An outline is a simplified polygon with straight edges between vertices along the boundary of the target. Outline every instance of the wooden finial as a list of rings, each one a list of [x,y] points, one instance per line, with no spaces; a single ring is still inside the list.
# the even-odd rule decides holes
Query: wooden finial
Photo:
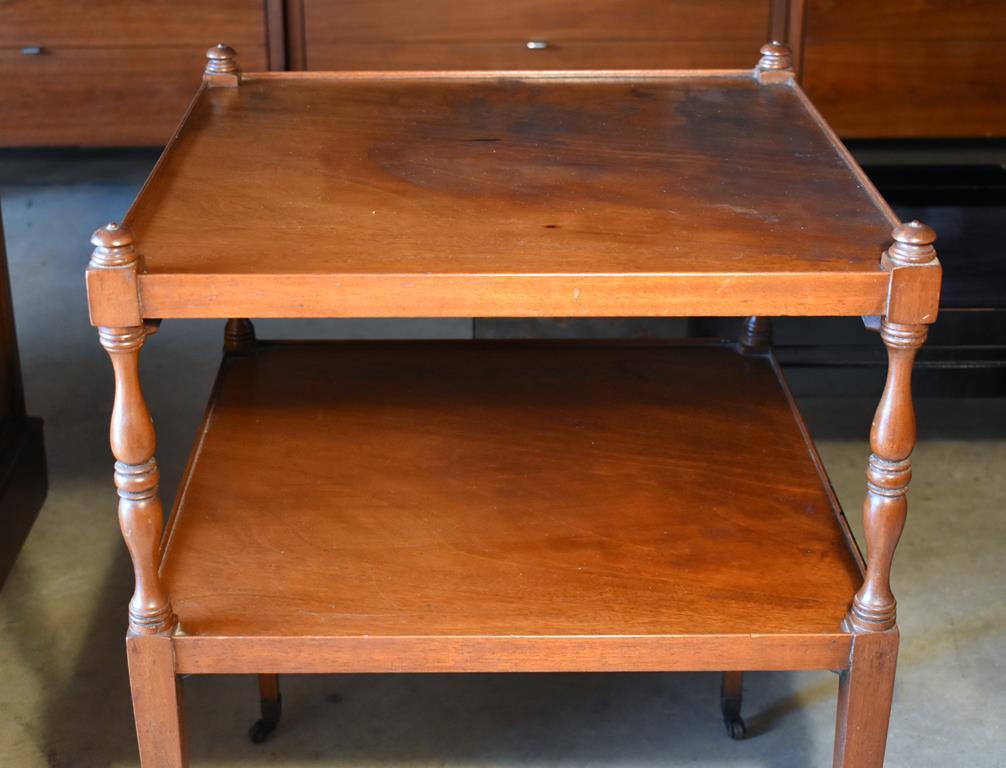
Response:
[[[793,74],[793,57],[789,45],[778,41],[772,41],[762,46],[760,50],[761,57],[755,69],[756,75],[760,81],[764,82],[789,79]]]
[[[254,327],[250,320],[243,318],[233,318],[228,320],[225,329],[225,342],[224,346],[225,352],[233,354],[246,354],[254,348],[256,340]]]
[[[214,46],[206,52],[207,62],[204,72],[203,79],[208,83],[233,86],[238,84],[240,72],[236,59],[236,51],[232,48],[221,43]]]
[[[130,266],[136,262],[137,258],[134,247],[134,237],[127,226],[112,222],[94,232],[90,241],[94,248],[89,264],[89,268],[109,268]]]
[[[892,266],[910,266],[930,263],[937,255],[933,244],[936,239],[936,233],[932,228],[916,220],[894,228],[892,235],[894,242],[887,251],[887,257]]]
[[[742,328],[738,341],[742,352],[763,352],[772,346],[772,331],[770,318],[762,316],[749,316],[743,321]]]

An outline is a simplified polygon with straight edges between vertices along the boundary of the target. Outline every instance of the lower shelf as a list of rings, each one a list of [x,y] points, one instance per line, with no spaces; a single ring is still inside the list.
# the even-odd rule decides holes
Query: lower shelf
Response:
[[[846,666],[850,640],[841,623],[861,579],[859,558],[818,461],[771,357],[742,355],[726,346],[611,343],[261,343],[249,357],[226,357],[166,535],[162,572],[181,626],[175,649],[180,672],[446,671],[837,668]]]

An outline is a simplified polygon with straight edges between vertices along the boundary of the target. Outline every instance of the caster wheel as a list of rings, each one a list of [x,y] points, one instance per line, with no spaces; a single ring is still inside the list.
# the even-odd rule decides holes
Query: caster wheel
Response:
[[[269,720],[261,719],[254,723],[249,730],[249,737],[252,742],[256,744],[261,744],[265,742],[277,727],[277,723]]]
[[[745,738],[746,734],[746,727],[744,721],[738,717],[736,718],[725,720],[728,734],[732,740],[741,740]]]

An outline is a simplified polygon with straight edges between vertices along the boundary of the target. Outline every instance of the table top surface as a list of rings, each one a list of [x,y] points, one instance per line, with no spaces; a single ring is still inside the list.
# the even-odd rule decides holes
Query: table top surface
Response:
[[[893,223],[791,86],[760,84],[748,73],[732,76],[638,75],[571,77],[567,75],[457,77],[337,76],[303,78],[250,76],[237,87],[205,89],[129,216],[149,273],[453,273],[876,272]]]
[[[770,315],[876,315],[885,312],[891,275],[880,265],[883,251],[891,242],[895,216],[789,75],[765,79],[746,71],[419,73],[270,73],[243,75],[238,84],[205,83],[125,219],[141,256],[137,288],[144,317],[376,317]],[[101,307],[106,298],[91,290],[92,323],[121,326],[122,316]]]
[[[226,359],[172,517],[161,571],[186,637],[420,638],[430,653],[438,638],[542,636],[589,638],[640,636],[837,635],[862,576],[835,501],[772,360],[717,346],[605,343],[465,342],[262,343],[251,355]]]

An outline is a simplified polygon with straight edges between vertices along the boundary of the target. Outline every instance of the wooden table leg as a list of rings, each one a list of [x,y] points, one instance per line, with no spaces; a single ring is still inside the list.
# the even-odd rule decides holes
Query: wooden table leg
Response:
[[[175,672],[171,638],[159,635],[132,635],[127,638],[127,654],[135,722],[141,763],[142,768],[185,768],[188,764],[185,751],[181,683]]]
[[[163,509],[159,495],[159,471],[155,457],[157,435],[141,390],[139,374],[139,353],[148,334],[148,326],[130,313],[123,312],[133,324],[99,327],[99,338],[113,365],[115,392],[109,435],[112,452],[115,458],[114,481],[119,495],[118,514],[121,530],[134,570],[134,590],[128,610],[127,658],[142,768],[182,768],[186,765],[181,714],[181,696],[174,665],[173,638],[178,621],[158,571],[158,556],[163,527]],[[95,248],[89,264],[89,274],[115,270],[117,279],[134,280],[138,259],[130,229],[112,223],[94,233],[91,241]]]
[[[895,630],[858,634],[854,637],[850,668],[841,672],[834,757],[834,768],[879,768],[883,766],[894,685],[899,633]]]
[[[721,687],[721,709],[728,734],[732,739],[739,740],[744,738],[746,734],[746,727],[741,715],[741,711],[743,695],[743,672],[732,671],[723,673]]]
[[[259,744],[264,742],[277,727],[281,718],[282,708],[282,697],[280,691],[278,674],[258,674],[258,680],[260,695],[261,718],[253,724],[249,731],[249,736],[253,743]]]

